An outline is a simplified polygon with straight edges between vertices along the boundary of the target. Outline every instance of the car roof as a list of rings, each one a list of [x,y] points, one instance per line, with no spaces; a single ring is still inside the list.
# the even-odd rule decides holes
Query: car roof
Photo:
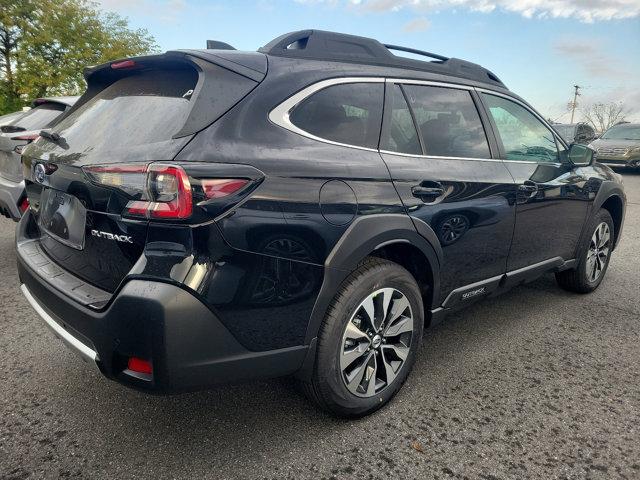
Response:
[[[406,70],[425,72],[461,78],[471,80],[495,87],[506,88],[503,82],[493,73],[480,65],[455,58],[449,58],[442,55],[407,47],[385,44],[374,39],[363,37],[319,30],[303,30],[285,34],[273,40],[257,51],[273,56],[344,63],[360,64]],[[422,60],[395,55],[394,51],[408,53],[422,57]]]

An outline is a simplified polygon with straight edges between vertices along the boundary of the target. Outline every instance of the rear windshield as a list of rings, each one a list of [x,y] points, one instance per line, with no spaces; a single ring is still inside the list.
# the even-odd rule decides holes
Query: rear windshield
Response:
[[[64,112],[66,106],[56,103],[46,103],[37,106],[18,118],[12,121],[9,125],[22,128],[27,131],[43,129]]]
[[[186,70],[163,70],[142,72],[120,79],[103,90],[58,124],[55,130],[61,134],[69,145],[73,145],[74,149],[87,149],[100,150],[116,146],[123,147],[155,143],[170,140],[184,125],[190,110],[190,99],[198,79],[197,72],[191,68]]]

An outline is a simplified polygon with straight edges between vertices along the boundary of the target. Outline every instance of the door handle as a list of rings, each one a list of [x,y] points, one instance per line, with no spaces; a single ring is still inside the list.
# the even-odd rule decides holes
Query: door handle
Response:
[[[444,187],[438,182],[423,182],[422,184],[414,186],[411,189],[413,196],[420,198],[426,197],[429,198],[435,198],[441,196],[445,193]]]
[[[537,192],[539,188],[537,184],[531,181],[528,180],[523,183],[524,184],[518,185],[518,190],[521,192],[528,193],[532,193]]]

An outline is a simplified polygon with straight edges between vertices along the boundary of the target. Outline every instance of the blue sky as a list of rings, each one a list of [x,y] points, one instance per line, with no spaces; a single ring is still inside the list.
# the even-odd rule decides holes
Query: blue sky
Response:
[[[574,84],[584,86],[579,103],[584,106],[594,102],[623,102],[629,112],[628,118],[640,121],[640,0],[282,0],[206,1],[202,0],[101,0],[102,7],[128,17],[132,26],[146,28],[156,39],[162,50],[182,48],[203,48],[207,39],[222,40],[244,50],[254,50],[282,33],[301,29],[316,28],[373,37],[383,42],[409,46],[480,63],[498,75],[510,89],[523,96],[545,115],[554,119],[568,121],[567,104],[572,98]]]

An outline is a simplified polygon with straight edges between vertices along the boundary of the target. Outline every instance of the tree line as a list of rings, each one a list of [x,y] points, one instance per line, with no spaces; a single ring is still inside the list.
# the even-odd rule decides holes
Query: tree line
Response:
[[[95,2],[83,0],[0,0],[0,115],[20,109],[36,97],[80,94],[85,88],[82,72],[85,67],[120,58],[155,52],[159,49],[154,38],[144,29],[131,29],[126,19],[114,13],[104,13]]]

